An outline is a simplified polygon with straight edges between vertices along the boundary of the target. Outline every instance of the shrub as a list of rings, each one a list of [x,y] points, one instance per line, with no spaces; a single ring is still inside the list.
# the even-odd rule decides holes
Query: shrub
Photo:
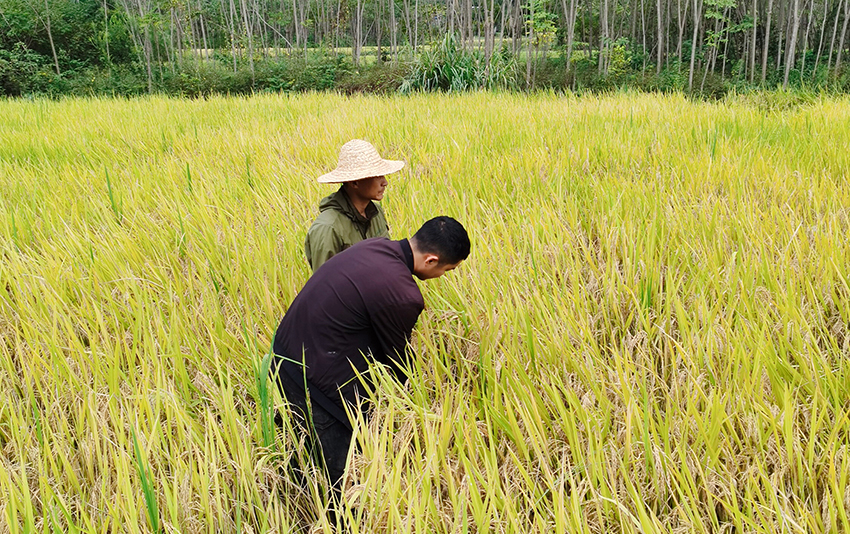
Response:
[[[421,54],[414,62],[411,70],[400,86],[400,91],[406,93],[417,91],[462,91],[481,88],[512,88],[516,86],[516,59],[504,48],[491,56],[489,64],[480,52],[461,48],[454,34],[447,34],[439,43]]]
[[[11,50],[0,49],[0,93],[7,96],[19,96],[34,93],[48,93],[52,84],[56,83],[57,74],[52,70],[50,59],[29,49],[23,43],[17,42]]]

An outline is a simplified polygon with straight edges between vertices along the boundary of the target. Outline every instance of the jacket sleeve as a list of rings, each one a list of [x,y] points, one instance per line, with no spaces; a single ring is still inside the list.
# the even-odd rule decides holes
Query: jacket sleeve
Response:
[[[313,224],[308,231],[305,242],[305,254],[313,272],[315,272],[323,263],[342,250],[343,243],[331,225],[321,224]]]
[[[380,346],[381,354],[375,354],[376,360],[391,367],[397,378],[403,382],[408,378],[405,370],[414,356],[410,341],[413,329],[422,310],[418,304],[411,302],[409,303],[397,303],[378,307],[370,313],[372,324]]]

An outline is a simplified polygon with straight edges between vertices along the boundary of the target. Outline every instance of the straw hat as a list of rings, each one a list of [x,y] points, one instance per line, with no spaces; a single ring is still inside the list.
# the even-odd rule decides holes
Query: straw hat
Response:
[[[318,183],[339,183],[355,181],[362,179],[389,174],[399,171],[406,164],[402,161],[386,160],[382,159],[373,145],[364,140],[354,139],[344,144],[340,150],[338,166],[334,171],[323,175],[318,178]]]

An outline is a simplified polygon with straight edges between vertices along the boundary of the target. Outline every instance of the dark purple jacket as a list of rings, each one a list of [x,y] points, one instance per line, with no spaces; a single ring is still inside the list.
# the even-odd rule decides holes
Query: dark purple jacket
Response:
[[[401,381],[407,380],[399,363],[405,364],[412,330],[424,306],[424,300],[413,276],[413,256],[408,240],[394,241],[384,238],[373,238],[362,241],[332,257],[315,272],[292,302],[276,332],[273,348],[282,372],[287,372],[299,383],[306,383],[311,396],[338,419],[347,424],[348,420],[343,410],[344,402],[355,403],[358,395],[364,395],[354,370],[363,375],[368,375],[368,357],[390,366]],[[289,360],[303,362],[303,367]]]

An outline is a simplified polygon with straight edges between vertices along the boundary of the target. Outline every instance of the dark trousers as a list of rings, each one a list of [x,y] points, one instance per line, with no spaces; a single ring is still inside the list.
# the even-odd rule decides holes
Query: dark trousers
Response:
[[[305,395],[303,385],[297,384],[284,369],[277,369],[277,382],[282,394],[289,404],[294,421],[293,428],[305,437],[305,443],[311,456],[324,471],[332,487],[338,491],[345,468],[347,455],[352,438],[352,430],[345,424],[334,417],[317,402],[309,402]]]

